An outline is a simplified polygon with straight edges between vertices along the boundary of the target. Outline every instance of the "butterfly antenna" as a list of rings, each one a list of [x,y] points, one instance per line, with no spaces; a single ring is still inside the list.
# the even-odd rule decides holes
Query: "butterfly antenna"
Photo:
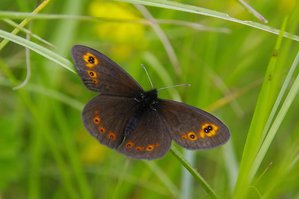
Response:
[[[164,87],[157,89],[158,91],[161,90],[172,88],[179,87],[183,86],[181,87],[187,87],[192,85],[190,84],[177,84],[179,85],[175,85]]]
[[[145,72],[151,85],[151,86],[153,90],[154,86],[149,75],[147,70],[145,66],[143,65],[145,64],[141,64],[141,65]]]

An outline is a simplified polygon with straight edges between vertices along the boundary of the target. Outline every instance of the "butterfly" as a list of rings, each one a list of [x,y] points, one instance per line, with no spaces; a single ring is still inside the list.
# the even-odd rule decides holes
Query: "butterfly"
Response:
[[[149,91],[144,91],[140,85],[123,69],[119,65],[103,54],[89,47],[80,45],[74,45],[72,49],[71,53],[79,76],[87,88],[100,94],[90,100],[84,108],[82,114],[84,125],[91,135],[95,137],[100,143],[109,147],[132,158],[139,159],[154,159],[162,157],[170,148],[172,140],[183,147],[189,149],[206,149],[215,147],[223,144],[229,140],[230,134],[228,128],[218,119],[209,113],[186,104],[171,100],[159,99],[157,89],[153,89]]]

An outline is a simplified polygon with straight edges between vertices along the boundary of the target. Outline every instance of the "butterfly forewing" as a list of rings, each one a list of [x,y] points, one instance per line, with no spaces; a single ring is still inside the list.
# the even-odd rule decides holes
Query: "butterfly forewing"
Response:
[[[215,147],[223,144],[228,141],[230,136],[228,128],[218,119],[214,116],[204,111],[188,105],[179,102],[168,100],[160,100],[159,103],[160,107],[159,111],[165,120],[166,122],[172,139],[176,141],[180,145],[188,149],[205,149]]]
[[[103,54],[91,48],[84,46],[79,45],[75,45],[72,49],[72,55],[77,71],[86,87],[93,91],[97,91],[104,95],[109,95],[127,97],[134,97],[135,94],[142,91],[142,89],[138,83],[125,71],[117,64]]]
[[[127,136],[124,141],[118,149],[122,153],[130,157],[138,159],[154,159],[158,158],[162,156],[169,150],[171,143],[171,138],[169,134],[166,126],[163,119],[160,118],[160,114],[158,112],[151,110],[144,112],[144,114],[138,118],[138,122],[136,127],[134,131],[130,132]]]
[[[129,118],[130,118],[134,115],[136,102],[130,98],[124,98],[120,97],[99,95],[95,97],[85,106],[82,114],[83,120],[85,127],[90,133],[92,135],[97,138],[99,142],[112,148],[115,148],[119,146],[124,138],[123,131]]]

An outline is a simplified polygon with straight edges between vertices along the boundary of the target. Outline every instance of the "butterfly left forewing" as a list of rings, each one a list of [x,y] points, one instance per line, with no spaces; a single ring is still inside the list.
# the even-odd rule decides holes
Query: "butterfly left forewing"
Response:
[[[91,90],[99,92],[104,95],[120,96],[127,97],[135,97],[134,95],[139,92],[143,91],[139,84],[125,71],[117,64],[109,58],[103,54],[89,47],[80,45],[74,45],[71,53],[78,73],[81,79],[87,88]]]
[[[214,116],[204,111],[188,105],[178,102],[170,100],[160,100],[159,104],[160,106],[159,111],[166,123],[173,141],[174,140],[180,145],[188,149],[203,149],[212,148],[223,144],[229,140],[230,134],[228,129],[224,123]]]

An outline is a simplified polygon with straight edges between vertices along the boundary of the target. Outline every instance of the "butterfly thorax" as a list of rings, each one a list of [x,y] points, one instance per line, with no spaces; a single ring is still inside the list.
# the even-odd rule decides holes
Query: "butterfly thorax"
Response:
[[[154,89],[149,91],[139,93],[134,99],[134,100],[136,103],[136,110],[133,116],[130,118],[129,119],[124,130],[124,134],[126,138],[131,132],[132,132],[135,130],[138,123],[144,113],[150,111],[157,111],[158,106],[158,102],[157,91],[158,90]]]
[[[158,103],[157,94],[157,90],[155,89],[152,90],[144,92],[141,92],[138,96],[133,99],[138,103],[140,111],[142,112],[149,109],[152,110],[156,111]]]

